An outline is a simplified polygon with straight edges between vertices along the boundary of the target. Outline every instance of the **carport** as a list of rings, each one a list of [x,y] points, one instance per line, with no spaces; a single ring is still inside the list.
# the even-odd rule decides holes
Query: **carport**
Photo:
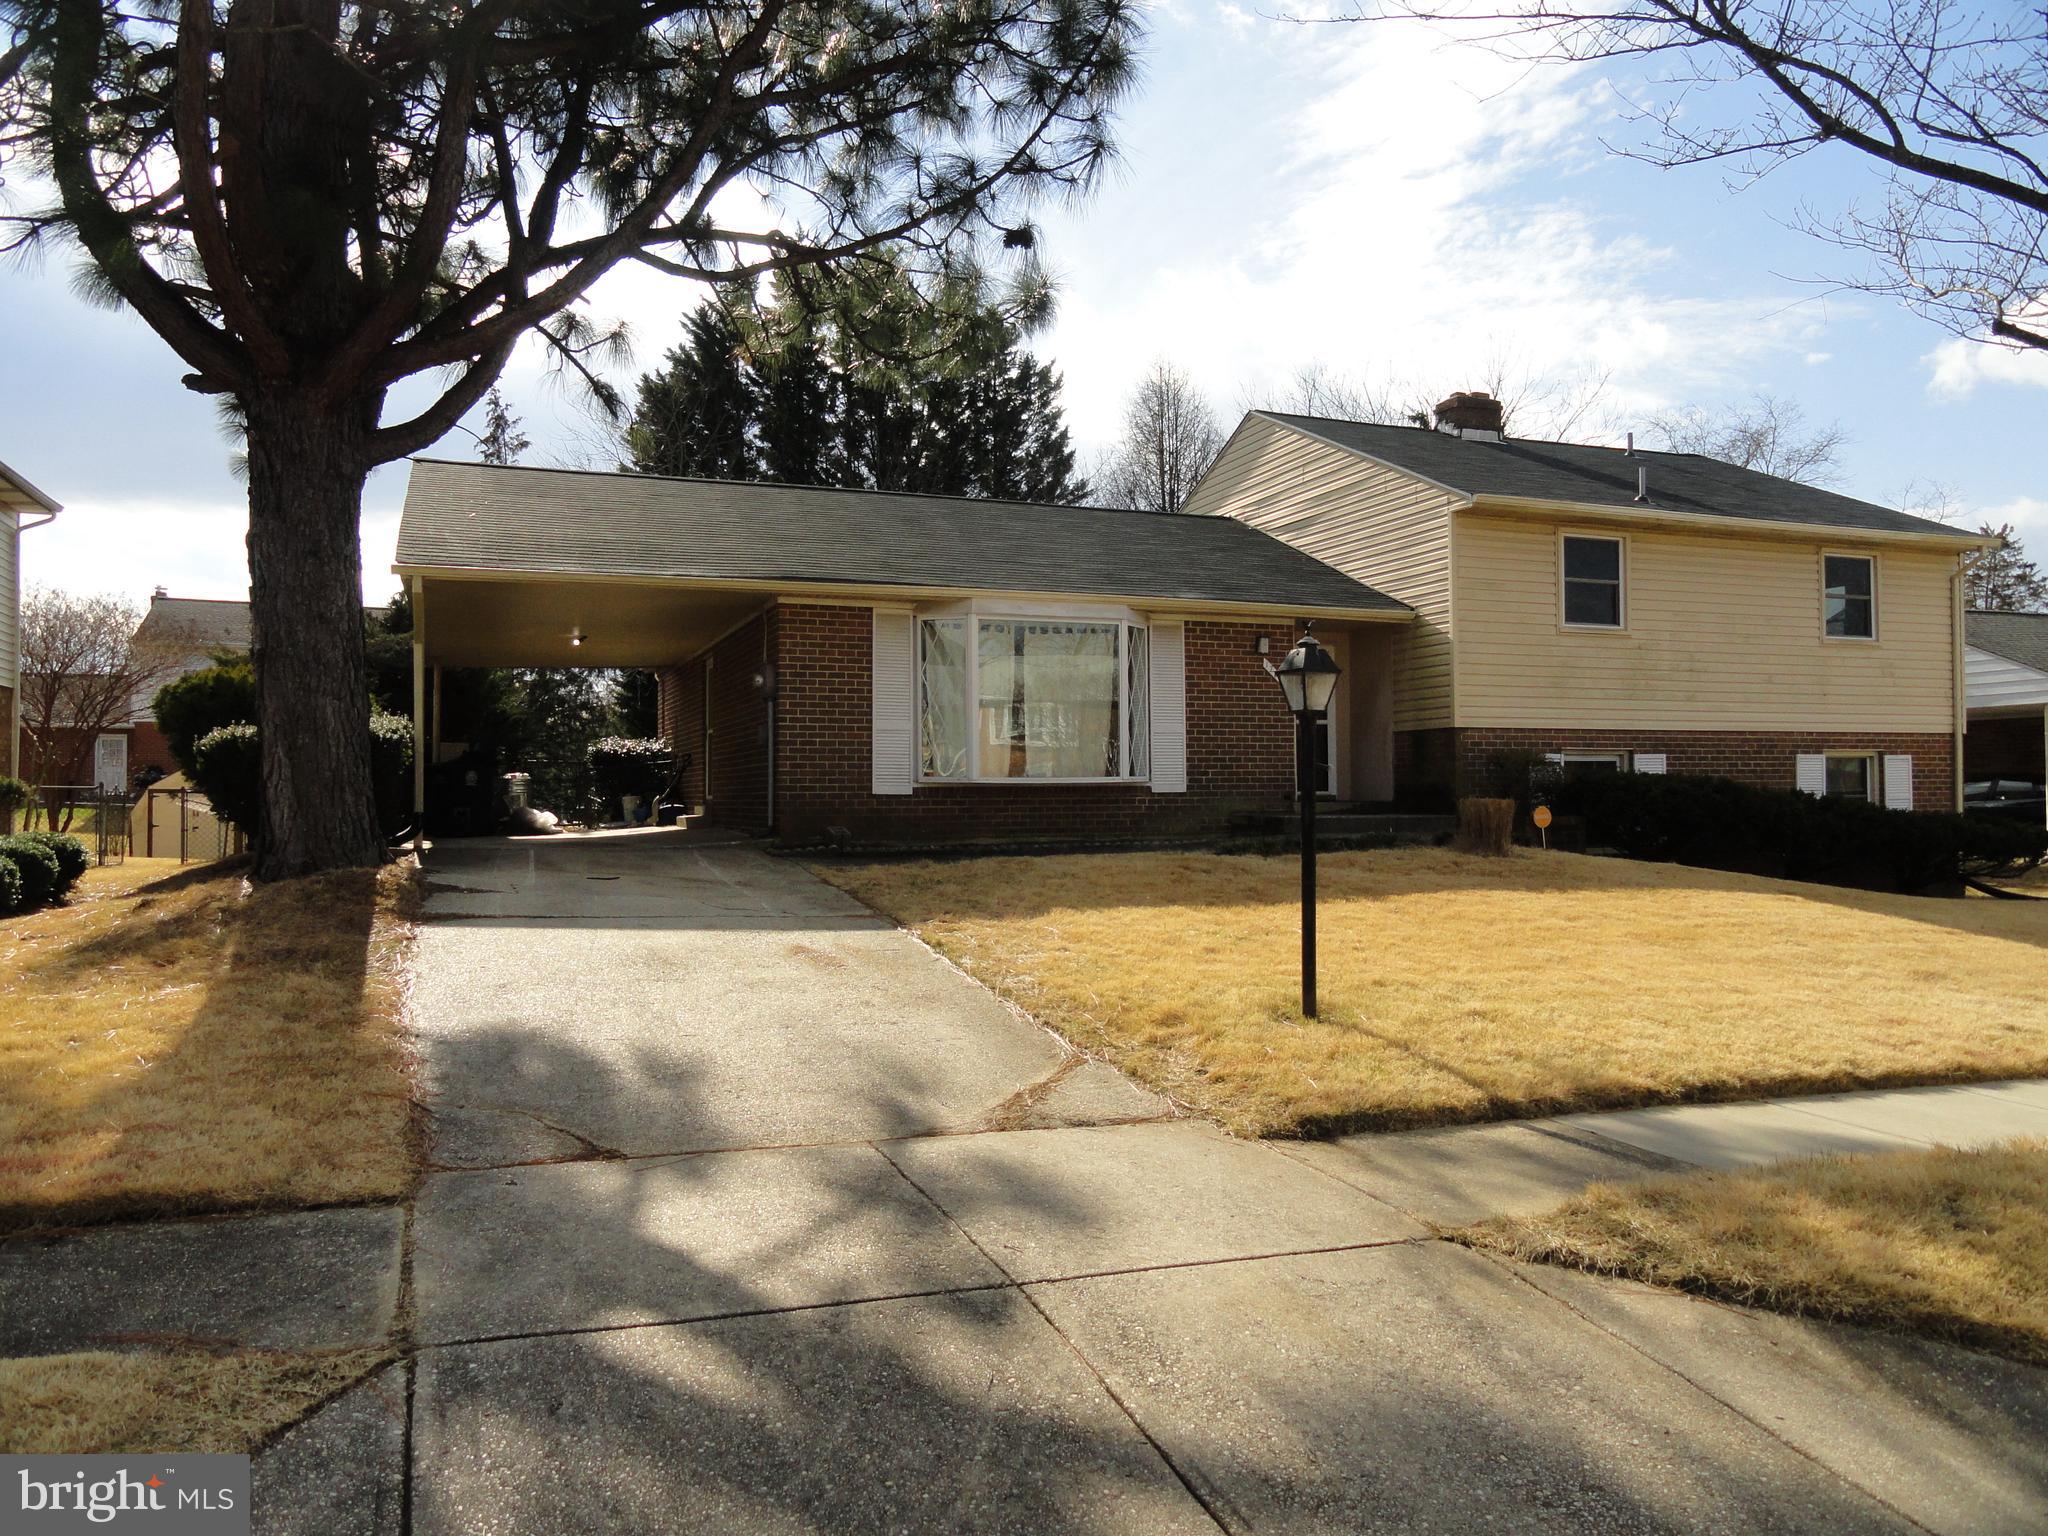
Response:
[[[660,580],[528,571],[454,569],[406,553],[393,567],[403,580],[412,602],[415,742],[413,791],[416,824],[425,811],[429,766],[442,758],[443,671],[448,668],[649,668],[666,673],[701,654],[763,613],[773,593],[675,578]],[[668,715],[670,689],[664,686],[664,731],[673,727]]]
[[[1966,784],[1998,779],[2048,783],[2048,614],[1976,611],[1966,614],[1965,684],[1968,719],[1963,758]]]

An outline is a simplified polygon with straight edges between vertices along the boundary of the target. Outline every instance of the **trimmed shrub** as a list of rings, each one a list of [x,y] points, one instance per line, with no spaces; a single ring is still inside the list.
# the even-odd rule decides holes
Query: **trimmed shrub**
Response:
[[[11,860],[0,857],[0,914],[14,913],[23,907],[23,882],[19,870]]]
[[[58,896],[66,895],[90,866],[91,856],[84,842],[75,835],[45,831],[37,831],[23,834],[41,843],[49,849],[57,859],[59,870]]]
[[[255,830],[260,799],[260,757],[256,725],[239,723],[216,727],[194,743],[191,781],[209,801],[216,815],[249,834]]]
[[[414,754],[413,723],[403,715],[373,711],[369,724],[373,785],[380,829],[387,837],[410,825],[412,818],[412,791],[411,772]]]
[[[613,803],[625,795],[654,796],[666,786],[671,770],[673,753],[669,743],[659,738],[635,738],[613,736],[600,739],[590,749],[589,760],[600,798]]]
[[[19,875],[19,905],[24,908],[38,907],[55,897],[61,888],[61,871],[57,855],[41,842],[26,835],[19,834],[0,838],[0,859],[10,862]]]
[[[1584,818],[1588,844],[1609,847],[1630,857],[1812,882],[1907,893],[1961,890],[1963,879],[2008,877],[2033,869],[2048,855],[2048,828],[2011,821],[1897,810],[1843,797],[1815,797],[1796,790],[1765,790],[1720,777],[1622,773],[1593,776],[1565,783],[1556,795],[1560,808]]]
[[[151,710],[173,756],[185,773],[196,781],[198,742],[222,726],[253,721],[256,717],[256,688],[252,662],[246,655],[222,655],[210,666],[167,683],[155,696]]]
[[[1510,851],[1517,812],[1516,802],[1510,798],[1485,798],[1467,797],[1458,802],[1458,825],[1454,845],[1459,852],[1504,858]]]
[[[30,803],[34,793],[33,788],[21,779],[0,775],[0,817],[17,812]]]
[[[255,832],[260,804],[261,766],[258,726],[238,722],[215,729],[197,742],[192,782],[208,799],[217,815],[249,834]],[[373,786],[380,829],[388,835],[410,823],[411,811],[412,725],[402,716],[375,712],[368,722]]]

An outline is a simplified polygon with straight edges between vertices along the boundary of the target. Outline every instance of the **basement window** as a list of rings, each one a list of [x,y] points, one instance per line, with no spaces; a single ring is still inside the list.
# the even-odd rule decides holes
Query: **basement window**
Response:
[[[1120,617],[1047,614],[968,614],[923,616],[919,623],[917,690],[920,776],[927,781],[1026,782],[1090,782],[1142,779],[1149,773],[1149,656],[1145,626]]]
[[[1876,799],[1876,775],[1874,758],[1869,755],[1829,754],[1826,760],[1825,776],[1826,795],[1869,801]]]
[[[1621,629],[1625,621],[1623,542],[1620,538],[1566,534],[1561,537],[1562,623],[1569,628]]]

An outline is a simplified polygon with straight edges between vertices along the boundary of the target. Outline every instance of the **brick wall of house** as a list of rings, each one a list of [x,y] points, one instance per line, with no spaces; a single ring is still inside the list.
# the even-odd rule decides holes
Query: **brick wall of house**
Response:
[[[2012,718],[1972,720],[1964,737],[1965,779],[2012,778],[2041,780],[2044,773],[2044,725],[2040,715]]]
[[[1450,727],[1395,731],[1393,738],[1394,780],[1397,804],[1417,810],[1448,810],[1454,800],[1457,771],[1457,731]]]
[[[691,778],[701,784],[708,822],[757,830],[768,826],[769,704],[753,682],[767,660],[772,639],[770,615],[764,612],[712,647],[708,701],[699,700],[699,708],[708,707],[710,720],[709,762],[696,764]],[[695,663],[698,696],[705,692],[702,659]],[[700,725],[692,755],[702,757],[706,751]],[[687,732],[693,722],[685,689],[684,727]]]
[[[1284,808],[1293,777],[1292,726],[1252,648],[1259,633],[1271,636],[1277,654],[1293,642],[1290,623],[1190,623],[1186,630],[1188,791],[1156,795],[1145,785],[922,785],[909,795],[876,796],[871,792],[872,616],[868,608],[787,604],[775,610],[777,657],[777,832],[786,841],[810,843],[841,827],[861,841],[907,844],[1001,840],[1109,840],[1187,834],[1220,829],[1240,810]]]
[[[152,719],[136,723],[130,728],[129,768],[131,777],[144,768],[155,768],[165,775],[179,771],[166,737]]]
[[[1506,748],[1554,752],[1660,752],[1667,755],[1669,772],[1722,776],[1766,788],[1794,788],[1796,755],[1825,752],[1862,752],[1912,755],[1915,810],[1953,811],[1953,739],[1948,733],[1821,733],[1693,731],[1607,731],[1469,728],[1456,731],[1460,784],[1484,783],[1491,755]]]

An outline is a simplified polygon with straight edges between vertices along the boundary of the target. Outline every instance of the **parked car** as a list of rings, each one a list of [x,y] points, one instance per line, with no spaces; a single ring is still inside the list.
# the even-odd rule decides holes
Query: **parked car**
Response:
[[[1994,779],[1964,783],[1964,809],[1967,814],[2004,817],[2041,824],[2048,815],[2048,792],[2039,780]]]

